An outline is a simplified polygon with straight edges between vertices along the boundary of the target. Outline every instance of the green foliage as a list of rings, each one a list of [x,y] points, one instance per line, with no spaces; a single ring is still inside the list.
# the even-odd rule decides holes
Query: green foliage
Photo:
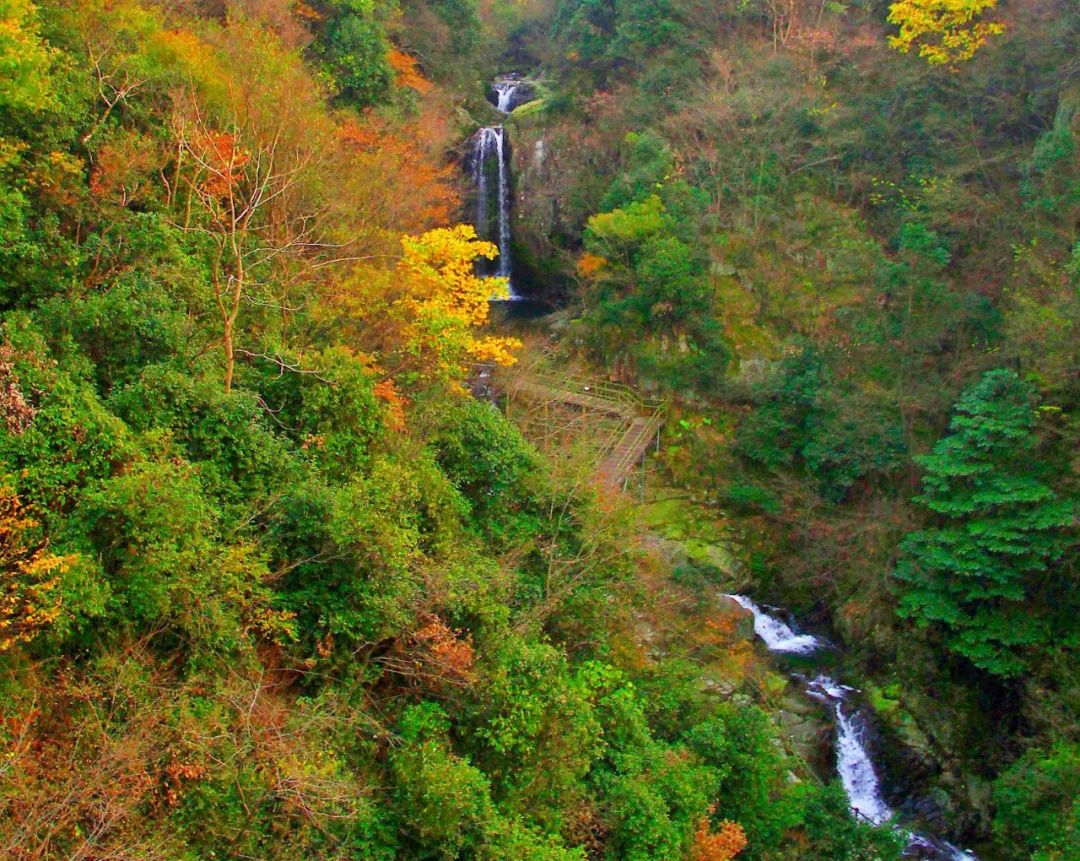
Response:
[[[448,723],[438,708],[427,704],[410,708],[403,716],[404,743],[393,755],[391,763],[396,782],[396,798],[402,819],[420,846],[449,858],[476,847],[481,840],[482,828],[492,812],[488,781],[482,772],[451,752],[446,734]]]
[[[724,371],[730,354],[715,317],[713,293],[706,277],[704,263],[691,245],[678,237],[678,224],[659,196],[651,193],[644,199],[590,218],[586,235],[586,248],[601,261],[588,302],[592,307],[585,319],[595,351],[610,356],[628,350],[642,374],[675,389],[704,390]],[[638,340],[627,343],[627,333],[642,333]]]
[[[273,594],[264,586],[269,573],[257,547],[247,543],[224,544],[219,536],[220,515],[212,508],[190,466],[176,463],[140,464],[121,475],[109,479],[83,501],[79,515],[96,550],[110,593],[109,617],[124,620],[138,631],[164,628],[184,637],[192,647],[236,648],[243,640],[249,625],[270,624],[269,611]],[[286,624],[277,634],[292,632]]]
[[[4,0],[0,5],[0,103],[0,110],[41,110],[53,100],[50,76],[52,53],[40,37],[36,6],[28,0]]]
[[[539,529],[537,506],[543,485],[535,479],[540,466],[539,456],[515,427],[490,404],[470,400],[448,405],[438,404],[439,415],[431,440],[436,462],[469,504],[473,521],[490,536],[508,539],[527,535]]]
[[[450,45],[454,53],[463,55],[477,48],[481,34],[481,23],[479,18],[476,0],[439,0],[430,4],[447,29],[450,40]]]
[[[717,815],[740,823],[746,831],[751,845],[761,847],[775,844],[786,829],[798,822],[796,811],[784,790],[784,758],[772,745],[768,715],[746,703],[741,707],[729,704],[718,710],[715,716],[690,728],[683,737],[686,745],[714,770],[715,783],[711,793],[718,801]]]
[[[560,0],[556,8],[554,29],[568,53],[576,61],[593,67],[631,63],[639,66],[650,56],[677,46],[689,47],[689,25],[684,16],[682,5],[674,0],[648,0],[644,2],[629,2],[625,0]]]
[[[340,479],[360,473],[369,465],[376,443],[386,432],[385,408],[375,394],[376,376],[370,365],[344,346],[334,346],[295,358],[296,366],[304,369],[297,373],[282,373],[282,368],[268,365],[266,379],[258,381],[265,398],[274,403],[278,422],[289,430],[290,437],[307,452],[328,479]]]
[[[131,454],[130,434],[124,423],[107,410],[76,364],[75,368],[61,366],[52,358],[43,338],[29,318],[22,314],[12,314],[3,323],[3,339],[14,351],[13,373],[21,390],[36,401],[34,420],[22,433],[0,427],[0,457],[11,471],[18,474],[18,492],[43,511],[67,512],[85,488],[111,475]]]
[[[326,6],[326,18],[319,30],[319,37],[314,49],[322,60],[341,100],[358,108],[387,102],[394,75],[387,59],[390,48],[385,29],[384,16],[385,4],[377,0],[329,0]]]
[[[525,810],[525,798],[530,800],[528,813],[542,820],[563,806],[566,796],[587,772],[596,753],[600,728],[588,697],[589,689],[569,672],[564,656],[548,645],[509,642],[495,657],[497,661],[478,695],[475,735],[479,744],[478,760],[493,777],[497,797],[504,798],[516,809]]]
[[[872,402],[868,404],[833,387],[830,370],[822,355],[810,348],[783,360],[771,388],[763,390],[761,404],[739,424],[735,449],[744,457],[770,470],[801,463],[817,483],[819,491],[829,501],[841,501],[857,481],[869,475],[886,475],[900,465],[904,447],[898,419],[886,406]]]
[[[799,808],[798,818],[801,826],[814,847],[814,857],[829,861],[885,861],[904,858],[906,836],[902,830],[874,826],[849,815],[849,801],[840,784],[834,781],[824,786],[802,785],[796,792]]]
[[[142,372],[137,380],[115,391],[109,401],[110,408],[135,431],[164,433],[169,443],[176,445],[187,459],[199,464],[201,480],[206,488],[227,503],[242,507],[267,496],[299,469],[283,442],[264,426],[262,413],[255,398],[248,392],[223,393],[217,379],[198,380],[169,365],[150,365]]]
[[[1028,752],[1006,770],[996,781],[994,787],[995,818],[994,832],[1003,850],[1017,857],[1029,857],[1035,861],[1063,861],[1080,853],[1080,747],[1063,743],[1047,751],[1033,750]]]
[[[1028,665],[1026,655],[1053,637],[1046,616],[1031,613],[1029,601],[1055,576],[1055,566],[1071,541],[1068,532],[1075,519],[1074,507],[1040,480],[1030,457],[1035,448],[1033,393],[1011,370],[994,370],[964,392],[955,408],[948,435],[939,441],[931,454],[917,459],[924,470],[922,494],[917,499],[941,525],[906,536],[895,575],[903,584],[899,608],[900,615],[942,628],[948,648],[990,673],[1007,677],[1018,674]]]

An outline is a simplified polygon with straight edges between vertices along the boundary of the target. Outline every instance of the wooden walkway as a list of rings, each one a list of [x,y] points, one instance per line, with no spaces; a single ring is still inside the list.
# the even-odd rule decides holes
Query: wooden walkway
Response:
[[[631,471],[658,437],[658,433],[664,424],[665,406],[662,402],[644,400],[630,387],[604,381],[589,380],[536,370],[511,381],[506,393],[511,397],[521,395],[535,402],[567,405],[604,418],[609,425],[615,419],[616,429],[599,444],[596,474],[603,484],[622,489]]]
[[[657,413],[647,416],[638,416],[633,419],[626,431],[613,448],[600,464],[597,473],[604,482],[613,486],[622,487],[635,464],[643,457],[654,440],[663,423],[662,416]]]

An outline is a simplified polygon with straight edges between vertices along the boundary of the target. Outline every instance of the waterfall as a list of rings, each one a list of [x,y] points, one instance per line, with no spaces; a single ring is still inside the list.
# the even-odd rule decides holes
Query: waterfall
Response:
[[[475,227],[479,238],[496,244],[499,254],[493,266],[478,264],[479,273],[510,279],[513,271],[510,211],[512,203],[510,183],[510,149],[506,127],[499,125],[480,128],[472,139],[467,163],[476,193],[475,214]],[[490,88],[495,96],[495,105],[501,113],[508,114],[515,106],[515,102],[524,103],[533,98],[533,84],[513,73],[496,79]],[[509,300],[519,300],[525,298],[516,293],[511,282]]]
[[[501,81],[497,81],[492,85],[497,98],[496,105],[497,109],[503,113],[508,113],[512,110],[514,96],[521,85],[521,81],[511,80],[505,80]]]
[[[831,707],[834,713],[837,729],[836,753],[838,773],[853,810],[857,816],[875,825],[881,825],[892,817],[893,813],[882,797],[878,778],[863,738],[865,727],[861,714],[847,714],[843,707],[849,693],[853,692],[852,688],[840,684],[828,677],[819,675],[808,684],[808,693]]]
[[[796,674],[805,683],[807,695],[829,706],[833,714],[837,734],[836,747],[837,771],[853,812],[858,817],[876,825],[881,825],[893,818],[894,812],[883,799],[879,779],[865,738],[867,725],[865,716],[846,701],[856,690],[822,674],[809,681]],[[767,613],[746,596],[730,594],[725,596],[753,614],[755,634],[762,640],[771,652],[790,655],[809,656],[827,644],[813,635],[798,633],[780,619]],[[908,839],[904,856],[942,861],[978,861],[975,855],[940,838],[895,827]]]
[[[480,238],[495,242],[499,252],[495,265],[495,276],[509,278],[512,274],[510,214],[509,150],[506,144],[506,132],[502,126],[482,128],[474,135],[471,159],[471,173],[476,191],[476,208],[475,225]],[[493,158],[496,164],[494,198],[497,211],[495,230],[491,230],[490,206],[492,199],[492,190],[489,186],[489,166]],[[520,298],[511,288],[510,299]]]
[[[488,160],[491,142],[494,135],[491,128],[483,128],[478,131],[473,140],[473,144],[471,160],[471,173],[476,193],[476,204],[475,227],[480,238],[486,238],[488,226],[488,207],[489,201],[488,182],[486,166]]]
[[[510,243],[509,204],[510,206],[507,163],[508,152],[504,149],[505,133],[504,127],[497,127],[495,137],[498,168],[498,186],[497,197],[499,210],[498,215],[498,241],[499,255],[497,259],[497,276],[509,278],[512,270]]]
[[[823,644],[816,636],[795,633],[785,622],[764,612],[751,600],[745,596],[737,595],[726,595],[731,599],[753,614],[755,634],[764,641],[770,651],[799,654],[809,654],[815,651]]]

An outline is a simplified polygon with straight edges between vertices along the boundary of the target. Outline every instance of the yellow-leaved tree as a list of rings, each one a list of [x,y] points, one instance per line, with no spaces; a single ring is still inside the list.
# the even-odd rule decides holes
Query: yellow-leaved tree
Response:
[[[890,45],[905,54],[917,44],[919,48],[919,55],[932,65],[952,65],[970,59],[989,37],[1003,32],[1005,28],[1003,23],[981,21],[983,14],[996,6],[998,0],[899,0],[890,6],[888,21],[899,27],[899,33],[889,37]]]
[[[495,244],[479,240],[472,225],[459,225],[449,228],[438,228],[416,236],[402,237],[403,254],[396,268],[397,294],[396,307],[404,322],[402,350],[406,356],[407,375],[416,381],[461,380],[471,364],[483,362],[509,366],[516,361],[514,350],[521,346],[516,338],[482,335],[479,330],[489,321],[489,301],[509,296],[508,279],[479,277],[475,272],[474,261],[478,258],[494,259],[498,252]]]
[[[46,543],[36,536],[38,524],[26,511],[14,491],[8,486],[0,485],[0,654],[21,642],[28,642],[40,631],[54,622],[61,611],[60,576],[72,561],[72,557],[59,557],[48,552]]]

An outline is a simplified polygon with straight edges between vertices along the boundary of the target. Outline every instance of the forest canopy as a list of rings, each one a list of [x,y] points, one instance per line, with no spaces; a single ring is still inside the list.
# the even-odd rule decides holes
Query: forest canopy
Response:
[[[647,861],[897,861],[906,833],[857,819],[834,772],[829,710],[791,697],[798,684],[752,642],[751,620],[722,596],[737,590],[790,609],[822,632],[873,718],[891,801],[989,861],[1078,857],[1080,464],[1080,10],[1069,0],[719,0],[175,0],[0,0],[0,854],[7,858]],[[652,417],[638,485],[613,488],[582,452],[602,439],[538,434],[510,396],[533,371],[604,385]],[[481,219],[468,141],[497,123],[505,132],[507,234],[494,238]],[[528,103],[500,115],[489,86],[500,74],[528,88]],[[551,314],[523,323],[507,310],[511,287]],[[486,276],[487,264],[512,250],[511,280]]]

